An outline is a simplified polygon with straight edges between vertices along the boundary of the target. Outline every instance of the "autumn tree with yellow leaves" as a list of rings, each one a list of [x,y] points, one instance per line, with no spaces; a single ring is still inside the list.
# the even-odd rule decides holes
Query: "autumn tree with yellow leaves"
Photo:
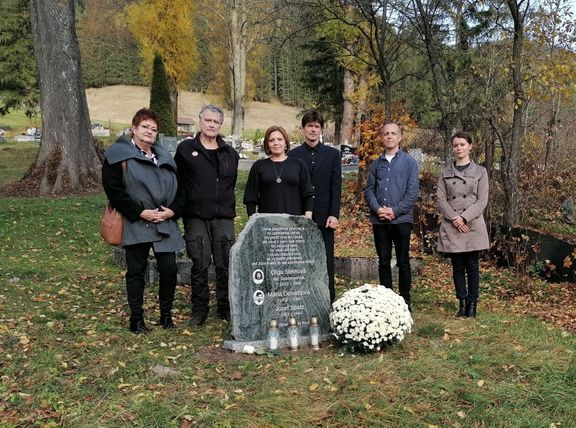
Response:
[[[178,100],[178,91],[191,75],[196,71],[198,54],[196,37],[193,26],[193,18],[195,11],[195,2],[187,0],[140,0],[131,4],[125,9],[129,28],[138,43],[143,61],[141,72],[148,80],[151,76],[152,66],[155,55],[162,56],[170,86],[174,117],[177,118]]]

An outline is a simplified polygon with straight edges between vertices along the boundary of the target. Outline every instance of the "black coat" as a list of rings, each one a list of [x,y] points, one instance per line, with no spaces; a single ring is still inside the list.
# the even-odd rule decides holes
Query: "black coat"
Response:
[[[174,158],[178,169],[178,178],[186,197],[186,204],[183,217],[188,218],[196,218],[207,220],[222,218],[235,218],[235,186],[236,182],[239,156],[235,149],[224,142],[221,137],[217,137],[218,147],[217,152],[218,166],[214,163],[208,152],[201,143],[198,135],[194,138],[187,138],[179,144]]]
[[[314,156],[314,160],[305,142],[300,146],[290,151],[289,155],[303,160],[307,167],[310,173],[314,190],[314,196],[313,219],[319,227],[325,227],[328,216],[332,216],[339,218],[340,211],[342,179],[341,168],[341,158],[340,153],[337,149],[320,144],[317,147],[317,152]]]

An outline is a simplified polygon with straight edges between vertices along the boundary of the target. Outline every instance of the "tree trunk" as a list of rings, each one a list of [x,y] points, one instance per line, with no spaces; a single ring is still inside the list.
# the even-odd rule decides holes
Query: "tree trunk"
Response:
[[[392,109],[392,89],[390,85],[386,84],[387,85],[383,85],[384,95],[384,102],[386,118],[387,121],[391,121],[392,119],[393,114]]]
[[[524,135],[525,128],[524,123],[526,104],[526,99],[523,87],[523,76],[522,71],[524,26],[525,13],[520,12],[519,3],[515,0],[507,0],[514,24],[514,32],[512,52],[512,80],[514,92],[514,108],[511,137],[506,138],[507,143],[503,149],[503,158],[502,173],[505,203],[504,205],[503,222],[505,227],[509,227],[513,225],[517,222],[519,211],[518,184],[518,174],[520,170],[520,145]]]
[[[343,109],[341,127],[340,144],[351,145],[353,133],[354,111],[354,106],[352,100],[355,88],[354,79],[352,74],[347,68],[344,72],[343,97]]]
[[[381,79],[380,88],[384,96],[384,108],[387,121],[391,121],[393,116],[392,107],[392,85],[389,73],[383,57],[377,61],[378,65],[379,75]]]
[[[555,164],[555,159],[553,159],[553,153],[556,153],[558,146],[557,140],[558,138],[558,118],[560,111],[560,97],[558,94],[554,94],[551,101],[551,105],[550,118],[548,122],[545,140],[545,145],[544,168],[545,170],[549,168],[554,168]]]
[[[441,116],[441,121],[439,125],[439,130],[443,137],[444,142],[443,153],[443,160],[446,164],[450,150],[450,139],[452,132],[451,126],[448,122],[448,111],[445,94],[444,80],[442,77],[441,60],[440,59],[438,43],[433,33],[433,29],[436,24],[432,17],[424,6],[421,0],[416,0],[415,2],[418,14],[420,15],[420,20],[419,24],[421,27],[420,31],[422,39],[425,45],[427,56],[432,76],[433,88],[437,106]]]
[[[341,140],[342,136],[341,138],[342,123],[341,120],[335,120],[334,129],[334,139],[332,142],[333,144],[337,144]],[[326,140],[323,141],[326,142]]]
[[[492,178],[494,159],[496,148],[496,144],[497,138],[494,134],[493,130],[489,130],[489,132],[485,135],[484,142],[485,146],[484,148],[485,160],[484,165],[488,173],[489,178]]]
[[[246,17],[246,4],[242,1],[231,1],[230,8],[230,69],[232,108],[232,129],[231,134],[241,136],[244,129],[244,122],[246,106],[246,31],[245,27]]]
[[[74,0],[33,0],[31,4],[32,14],[32,30],[34,37],[35,55],[37,59],[40,84],[42,121],[42,138],[39,151],[35,163],[29,170],[27,178],[38,178],[40,195],[82,192],[100,185],[100,163],[91,134],[89,113],[82,78],[80,64],[80,52],[75,30]]]
[[[356,114],[356,124],[354,134],[354,142],[352,145],[355,147],[359,147],[360,137],[361,139],[360,125],[366,112],[367,101],[368,91],[368,83],[365,75],[361,75],[359,80],[358,87],[356,92],[358,101],[357,105]]]
[[[279,80],[278,71],[278,62],[277,57],[273,57],[273,90],[275,97],[279,98],[280,99],[279,87],[278,78]]]

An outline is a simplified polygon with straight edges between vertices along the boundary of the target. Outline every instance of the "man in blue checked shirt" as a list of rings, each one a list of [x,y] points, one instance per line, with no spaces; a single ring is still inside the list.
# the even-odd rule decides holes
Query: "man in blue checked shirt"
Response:
[[[385,151],[380,157],[371,164],[365,190],[365,197],[371,211],[370,219],[373,226],[373,232],[376,250],[379,258],[379,274],[380,284],[392,289],[391,261],[392,255],[392,249],[394,245],[399,275],[399,292],[411,310],[411,274],[409,248],[413,219],[413,208],[419,196],[418,169],[416,160],[398,147],[403,136],[402,128],[395,122],[385,123],[382,132],[382,140]]]

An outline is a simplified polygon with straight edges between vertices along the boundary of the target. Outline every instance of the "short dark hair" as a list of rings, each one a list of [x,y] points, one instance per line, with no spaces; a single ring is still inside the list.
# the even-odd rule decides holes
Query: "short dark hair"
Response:
[[[452,135],[450,142],[451,140],[451,144],[455,138],[460,138],[464,139],[471,145],[474,143],[472,134],[467,132],[461,131],[459,131]]]
[[[269,144],[269,140],[271,133],[276,132],[276,131],[281,133],[282,134],[284,138],[286,143],[286,147],[285,152],[289,151],[290,147],[290,144],[288,135],[286,131],[283,127],[277,126],[271,126],[266,130],[264,138],[263,147],[266,155],[270,155]]]
[[[132,126],[136,127],[139,126],[142,121],[147,120],[153,120],[158,128],[160,125],[160,116],[153,110],[146,108],[142,108],[136,112],[132,120]]]
[[[401,124],[395,121],[389,120],[387,121],[385,121],[382,127],[381,133],[383,130],[384,126],[392,124],[396,125],[399,129],[400,130],[400,134],[402,137],[404,130]]]
[[[315,122],[318,122],[323,129],[324,125],[324,119],[320,112],[316,110],[309,110],[305,112],[304,111],[303,117],[302,115],[301,122],[302,128],[306,126],[307,124]]]

